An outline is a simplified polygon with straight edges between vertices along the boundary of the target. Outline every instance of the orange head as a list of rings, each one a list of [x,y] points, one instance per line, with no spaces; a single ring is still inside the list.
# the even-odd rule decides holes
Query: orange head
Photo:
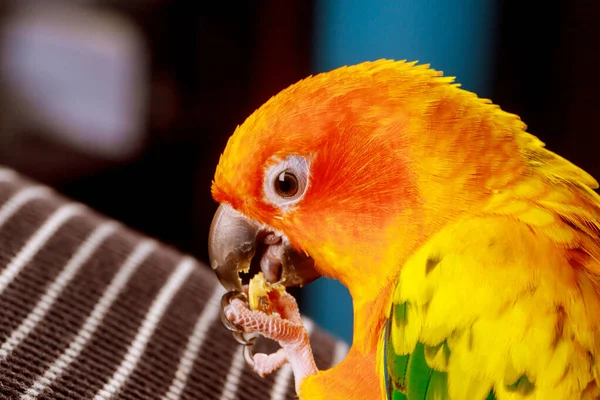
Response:
[[[403,256],[444,220],[469,208],[493,189],[485,183],[490,170],[519,169],[521,164],[506,162],[506,154],[518,149],[511,132],[524,130],[524,126],[517,117],[501,112],[498,108],[466,91],[426,65],[381,60],[342,68],[302,80],[273,97],[239,126],[227,144],[216,171],[212,191],[215,201],[228,204],[248,218],[284,233],[293,245],[311,256],[321,274],[338,279],[348,286],[354,298],[374,296],[391,282],[397,273]]]

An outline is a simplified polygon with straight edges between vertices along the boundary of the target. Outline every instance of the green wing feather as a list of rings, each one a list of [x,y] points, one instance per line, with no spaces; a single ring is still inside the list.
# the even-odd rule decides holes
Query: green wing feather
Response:
[[[391,331],[397,325],[406,324],[407,315],[406,311],[407,303],[394,304],[385,328],[384,347],[384,376],[387,395],[387,400],[448,400],[448,384],[447,373],[430,367],[426,357],[439,355],[447,358],[451,355],[447,344],[443,342],[436,346],[427,346],[422,343],[418,342],[411,354],[396,354],[391,338]],[[495,393],[491,390],[485,400],[496,400]]]
[[[536,398],[543,399],[576,398],[600,398],[600,369],[599,365],[600,341],[592,332],[597,332],[600,297],[597,286],[598,278],[582,265],[587,262],[597,272],[599,263],[579,258],[587,249],[568,243],[576,237],[568,234],[556,246],[553,241],[563,236],[555,234],[550,239],[524,222],[500,216],[485,217],[461,221],[440,231],[404,262],[391,297],[391,306],[378,349],[383,382],[388,399],[419,400],[439,399],[466,400],[494,400],[498,398]],[[576,249],[564,254],[562,247]],[[589,243],[587,237],[581,236],[581,243]],[[548,223],[558,231],[561,226]]]

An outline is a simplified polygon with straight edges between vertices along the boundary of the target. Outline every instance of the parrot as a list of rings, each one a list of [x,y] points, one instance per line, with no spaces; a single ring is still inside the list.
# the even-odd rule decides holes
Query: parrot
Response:
[[[261,335],[279,342],[280,350],[247,358],[254,371],[264,376],[288,363],[293,371],[298,399],[417,400],[497,400],[600,399],[600,199],[597,181],[587,172],[549,149],[538,137],[530,133],[520,117],[460,86],[453,78],[425,64],[403,60],[381,59],[345,66],[306,77],[270,98],[235,129],[220,156],[211,186],[212,197],[219,205],[210,228],[209,260],[222,284],[233,293],[222,306],[225,318],[239,335]],[[326,371],[317,368],[295,299],[283,289],[269,293],[273,312],[249,308],[241,275],[259,267],[269,283],[300,287],[320,277],[340,281],[351,294],[353,310],[353,340],[346,358]]]

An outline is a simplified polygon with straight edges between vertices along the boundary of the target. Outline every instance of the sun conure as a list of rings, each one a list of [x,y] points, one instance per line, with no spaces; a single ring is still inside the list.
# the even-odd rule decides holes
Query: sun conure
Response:
[[[271,292],[271,314],[249,309],[241,296],[231,301],[224,310],[228,320],[243,331],[261,334],[280,342],[282,349],[273,355],[256,354],[253,368],[263,376],[287,362],[293,367],[299,399],[400,399],[417,400],[600,399],[600,200],[597,181],[581,169],[547,149],[540,140],[526,132],[526,125],[516,116],[464,89],[427,65],[381,60],[341,68],[304,79],[271,98],[235,130],[220,159],[211,189],[214,197],[221,205],[213,223],[211,235],[211,262],[225,287],[245,291],[236,275],[257,260],[268,281],[291,285],[305,283],[319,275],[339,280],[350,290],[354,309],[354,337],[347,359],[327,371],[317,371],[294,299],[282,290]]]

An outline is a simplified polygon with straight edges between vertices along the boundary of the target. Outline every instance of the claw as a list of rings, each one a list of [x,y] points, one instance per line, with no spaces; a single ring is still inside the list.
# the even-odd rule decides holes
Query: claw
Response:
[[[234,297],[224,311],[226,317],[233,325],[242,327],[245,332],[253,332],[278,342],[282,348],[276,353],[260,356],[258,363],[249,346],[244,348],[244,354],[249,365],[254,371],[263,376],[274,371],[286,362],[290,363],[295,376],[297,390],[300,383],[306,376],[318,373],[310,347],[309,336],[301,321],[300,314],[296,303],[292,296],[284,292],[278,302],[279,308],[279,313],[269,315],[261,311],[249,309],[241,299]]]
[[[235,291],[231,291],[224,294],[221,299],[221,310],[220,317],[222,325],[232,332],[232,335],[237,342],[243,346],[244,358],[247,364],[255,371],[255,363],[252,351],[253,347],[258,336],[256,333],[245,333],[243,327],[230,321],[227,317],[225,311],[230,304],[232,300],[236,299],[243,302],[247,305],[248,301],[247,295],[243,292]]]
[[[225,313],[225,310],[230,304],[233,299],[238,299],[248,305],[248,299],[245,293],[237,291],[231,291],[223,294],[221,301],[221,312],[220,316],[221,322],[233,335],[237,342],[245,346],[249,346],[253,345],[257,337],[257,334],[249,334],[245,332],[243,327],[232,322],[228,319]]]

